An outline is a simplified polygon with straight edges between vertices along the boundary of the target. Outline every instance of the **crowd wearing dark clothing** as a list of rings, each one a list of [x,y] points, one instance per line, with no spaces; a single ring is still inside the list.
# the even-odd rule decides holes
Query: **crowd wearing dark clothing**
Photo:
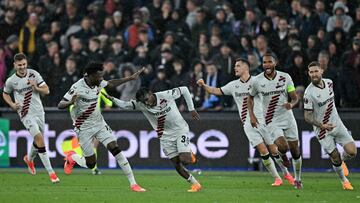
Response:
[[[115,89],[106,89],[108,93],[124,100],[132,99],[139,88],[144,85],[156,92],[180,86],[188,86],[196,107],[203,110],[214,110],[231,109],[235,106],[231,98],[207,95],[195,82],[202,78],[209,86],[220,87],[235,79],[234,70],[235,60],[240,57],[245,58],[249,61],[251,75],[262,73],[262,56],[268,52],[274,53],[278,60],[277,69],[289,73],[300,96],[310,82],[307,73],[307,65],[313,61],[318,61],[324,70],[324,77],[333,80],[337,107],[355,108],[360,106],[360,5],[355,1],[327,0],[275,0],[271,1],[243,0],[137,0],[131,1],[103,0],[7,0],[0,2],[0,89],[4,86],[6,78],[13,74],[13,55],[21,51],[28,56],[29,67],[38,71],[49,86],[51,94],[43,98],[44,106],[51,107],[55,106],[72,84],[83,76],[83,69],[89,61],[104,61],[105,80],[127,76],[145,66],[146,70],[140,79]],[[186,109],[183,100],[179,100],[180,110]],[[0,106],[6,106],[1,101]],[[301,100],[298,107],[302,107]]]

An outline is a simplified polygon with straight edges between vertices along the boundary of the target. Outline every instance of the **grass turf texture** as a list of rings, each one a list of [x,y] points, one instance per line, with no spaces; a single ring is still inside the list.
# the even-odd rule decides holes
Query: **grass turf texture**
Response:
[[[187,190],[190,186],[186,181],[180,178],[175,171],[161,170],[162,171],[154,170],[149,171],[145,170],[135,170],[134,172],[137,180],[140,185],[148,190],[144,193],[135,193],[130,191],[126,177],[123,175],[121,170],[102,170],[103,174],[98,176],[92,175],[90,170],[75,169],[72,175],[67,176],[59,169],[56,170],[61,182],[58,184],[52,184],[44,170],[38,170],[36,177],[27,173],[27,169],[0,169],[0,202],[74,202],[78,203],[83,202],[126,202],[133,203],[138,202],[151,203],[149,202],[159,203],[164,202],[169,203],[173,202],[186,203],[194,202],[199,203],[204,202],[208,203],[237,202],[272,202],[276,203],[285,202],[320,202],[324,203],[329,202],[360,202],[360,173],[350,173],[350,180],[354,187],[354,191],[343,191],[339,180],[334,172],[328,173],[303,173],[303,177],[304,189],[300,191],[295,189],[284,181],[284,185],[276,188],[270,186],[274,179],[264,172],[225,172],[203,171],[201,175],[194,175],[202,184],[204,188],[200,193],[188,193]]]

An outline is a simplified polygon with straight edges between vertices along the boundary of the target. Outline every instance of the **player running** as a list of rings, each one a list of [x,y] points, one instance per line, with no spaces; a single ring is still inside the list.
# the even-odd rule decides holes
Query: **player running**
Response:
[[[248,103],[247,103],[249,92],[250,84],[254,77],[249,74],[249,62],[245,59],[240,58],[236,60],[234,69],[235,73],[235,76],[239,77],[239,79],[235,80],[220,88],[211,87],[205,84],[203,79],[198,80],[197,84],[204,89],[207,93],[217,95],[219,96],[224,95],[232,95],[237,105],[242,125],[244,126],[244,130],[247,137],[251,145],[259,151],[264,165],[272,176],[276,179],[272,186],[280,186],[283,182],[277,171],[274,163],[271,157],[267,148],[266,144],[268,145],[272,155],[284,173],[284,176],[292,186],[294,184],[294,180],[292,176],[287,169],[283,164],[282,160],[278,153],[277,148],[267,130],[265,124],[262,113],[262,109],[260,105],[261,102],[259,96],[254,97],[255,103],[257,104],[254,109],[256,115],[260,123],[258,128],[253,128],[250,123],[250,120],[248,114]]]
[[[98,140],[111,152],[126,175],[130,183],[131,190],[138,192],[144,192],[145,190],[136,183],[131,167],[126,157],[122,153],[119,147],[110,127],[106,124],[98,106],[98,97],[101,89],[107,86],[114,87],[131,80],[137,79],[139,75],[144,69],[141,70],[132,75],[132,76],[120,79],[115,79],[107,81],[103,80],[103,63],[91,62],[85,67],[85,76],[74,84],[72,86],[58,105],[58,109],[64,109],[74,104],[73,110],[71,111],[72,117],[74,120],[74,129],[79,139],[79,143],[83,152],[83,157],[73,152],[67,154],[64,166],[64,172],[67,174],[71,174],[73,167],[76,163],[85,168],[93,169],[96,165],[96,157],[93,149],[94,147],[92,142],[94,137]]]
[[[192,185],[188,192],[198,192],[203,188],[198,181],[192,176],[184,166],[196,162],[196,158],[192,153],[190,148],[189,127],[188,125],[181,115],[176,104],[175,100],[179,98],[183,95],[187,104],[188,109],[191,113],[194,120],[199,120],[199,116],[195,108],[189,91],[187,87],[184,86],[165,91],[154,93],[146,88],[139,89],[136,94],[136,100],[127,101],[123,101],[110,96],[107,97],[114,102],[114,104],[122,109],[131,110],[141,110],[153,128],[157,133],[161,145],[165,154],[171,161],[178,173]]]
[[[248,101],[251,125],[256,128],[257,128],[259,124],[258,117],[255,115],[253,101],[255,96],[260,96],[262,99],[263,110],[265,120],[265,124],[276,144],[280,153],[285,157],[289,147],[291,153],[294,170],[295,180],[294,184],[296,189],[302,189],[301,174],[301,169],[302,161],[299,146],[298,131],[295,118],[291,109],[295,106],[298,100],[293,82],[290,76],[286,73],[275,70],[276,60],[274,56],[270,53],[266,53],[263,57],[263,66],[264,72],[256,76],[251,82],[250,93]],[[288,95],[291,99],[291,103],[288,102]]]
[[[53,169],[50,162],[49,157],[46,151],[43,134],[45,124],[44,111],[40,97],[40,95],[45,95],[49,94],[49,88],[41,76],[37,71],[28,68],[28,62],[26,57],[23,53],[19,53],[14,56],[14,67],[16,71],[15,73],[7,79],[3,92],[3,98],[8,105],[19,114],[22,123],[34,139],[33,145],[31,146],[29,154],[25,155],[23,159],[27,165],[29,173],[35,176],[36,172],[34,161],[37,154],[38,154],[42,162],[50,177],[51,183],[58,183],[60,181]],[[12,92],[14,96],[15,102],[14,102],[11,97]]]
[[[322,147],[330,157],[333,167],[333,168],[340,178],[344,190],[353,190],[352,185],[346,177],[348,174],[348,169],[343,161],[345,161],[355,157],[357,152],[356,146],[352,137],[342,122],[337,112],[335,105],[333,86],[333,82],[329,79],[322,78],[323,71],[320,67],[319,63],[315,61],[310,63],[308,66],[308,72],[311,82],[305,91],[304,98],[304,115],[305,121],[313,125],[315,131],[318,139]],[[336,146],[337,143],[343,147],[344,151],[341,158],[341,156]]]

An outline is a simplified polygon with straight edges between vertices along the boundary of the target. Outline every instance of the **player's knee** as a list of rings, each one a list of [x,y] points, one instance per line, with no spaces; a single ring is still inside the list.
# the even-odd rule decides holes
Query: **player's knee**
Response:
[[[356,157],[357,153],[357,148],[355,148],[351,150],[348,150],[346,153],[352,158]]]
[[[332,162],[334,166],[340,166],[342,162],[340,154],[336,148],[334,151],[329,154]]]
[[[300,156],[300,152],[299,149],[290,149],[290,152],[292,156],[292,158],[296,160],[300,158],[301,154]]]
[[[187,155],[184,154],[182,155],[179,156],[179,157],[182,164],[186,165],[191,164],[191,154],[189,155],[185,154]]]
[[[96,164],[96,162],[90,161],[86,161],[86,166],[90,169],[91,169],[95,168]]]

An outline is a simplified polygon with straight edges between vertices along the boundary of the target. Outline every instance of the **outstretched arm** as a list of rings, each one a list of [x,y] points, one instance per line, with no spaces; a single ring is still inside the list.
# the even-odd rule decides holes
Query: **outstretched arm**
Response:
[[[195,110],[193,101],[191,97],[191,95],[188,88],[185,86],[181,86],[183,87],[179,87],[179,88],[181,92],[181,93],[185,99],[186,102],[188,107],[189,113],[190,111],[194,120],[199,120],[200,118],[200,117],[196,110]]]
[[[59,102],[58,107],[60,109],[64,109],[75,103],[77,99],[77,95],[75,94],[72,98],[71,100],[68,100],[64,98]]]
[[[125,101],[118,99],[103,92],[100,93],[106,97],[106,98],[110,100],[117,106],[121,109],[126,110],[135,110],[135,105],[134,101]]]
[[[131,76],[118,79],[113,79],[108,81],[108,85],[110,88],[114,88],[120,85],[129,81],[138,79],[140,74],[145,70],[145,67],[144,67],[132,75]]]
[[[288,102],[284,104],[285,108],[288,110],[292,109],[298,102],[298,97],[295,91],[291,91],[293,92],[289,92],[289,95],[291,99],[291,101],[289,104]]]
[[[205,84],[204,80],[203,79],[199,79],[197,82],[198,85],[204,89],[207,93],[219,96],[223,95],[223,94],[220,88],[212,87],[209,86]]]

